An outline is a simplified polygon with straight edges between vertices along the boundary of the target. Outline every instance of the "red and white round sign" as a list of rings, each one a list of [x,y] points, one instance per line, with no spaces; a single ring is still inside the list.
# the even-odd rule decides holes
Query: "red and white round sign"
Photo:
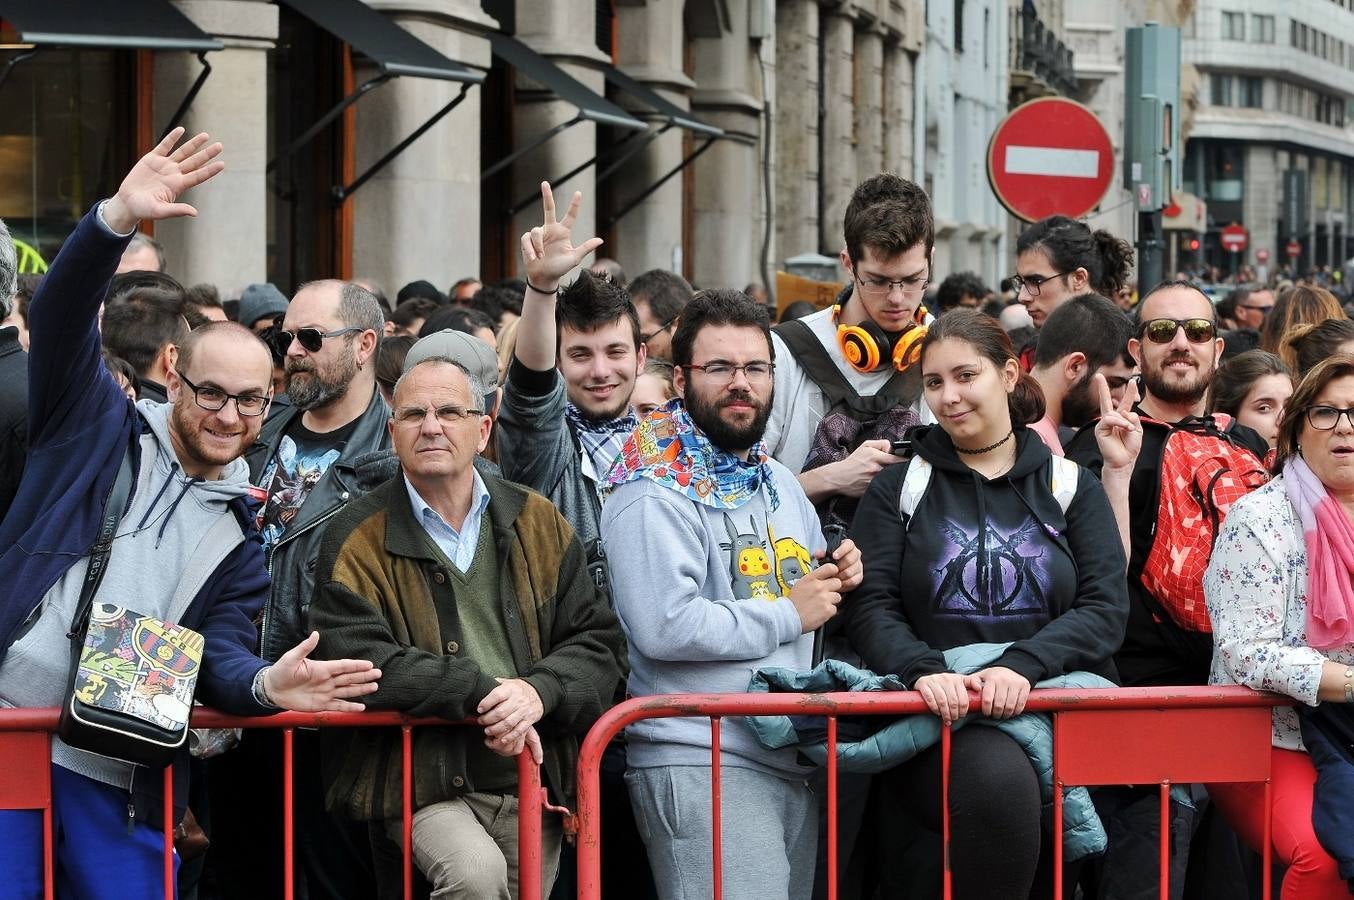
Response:
[[[1264,248],[1259,248],[1256,252],[1256,260],[1260,263],[1267,263],[1270,258],[1270,253],[1268,249]]]
[[[1014,215],[1030,223],[1057,213],[1078,219],[1098,206],[1113,179],[1114,155],[1112,140],[1103,125],[1086,106],[1056,96],[1029,101],[1011,112],[996,129],[988,146],[988,175],[992,189],[1003,206]]]
[[[1296,239],[1290,239],[1286,246],[1286,253],[1288,257],[1295,258],[1302,256],[1302,244]]]
[[[1232,253],[1238,253],[1246,249],[1248,242],[1248,232],[1243,226],[1232,224],[1223,228],[1220,238],[1223,248]]]

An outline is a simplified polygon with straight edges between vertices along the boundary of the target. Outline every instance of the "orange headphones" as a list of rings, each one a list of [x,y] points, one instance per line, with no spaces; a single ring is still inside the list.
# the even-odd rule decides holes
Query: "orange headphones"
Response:
[[[864,373],[874,372],[879,368],[886,355],[891,361],[893,368],[900,372],[904,371],[916,362],[920,341],[928,333],[924,321],[928,312],[924,306],[919,306],[914,316],[914,324],[899,334],[892,337],[873,321],[868,318],[859,325],[847,325],[840,322],[841,304],[836,304],[832,309],[832,320],[837,326],[836,334],[839,348],[848,364],[856,371]]]

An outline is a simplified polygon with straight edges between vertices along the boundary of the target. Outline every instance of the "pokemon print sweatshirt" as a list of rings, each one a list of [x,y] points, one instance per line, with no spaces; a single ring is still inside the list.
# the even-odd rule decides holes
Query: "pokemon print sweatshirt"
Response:
[[[629,644],[629,695],[746,692],[753,670],[770,665],[806,670],[811,664],[813,634],[803,634],[798,612],[786,594],[825,546],[816,513],[790,470],[773,460],[768,463],[779,503],[773,510],[766,485],[737,509],[721,509],[701,503],[645,477],[618,486],[603,508],[601,530],[608,559],[614,605]],[[627,728],[627,763],[632,767],[710,764],[711,731],[707,718],[666,718],[642,721]],[[758,769],[775,774],[798,776],[809,770],[796,762],[794,749],[774,751],[761,748],[741,718],[723,720],[721,740],[723,764]]]

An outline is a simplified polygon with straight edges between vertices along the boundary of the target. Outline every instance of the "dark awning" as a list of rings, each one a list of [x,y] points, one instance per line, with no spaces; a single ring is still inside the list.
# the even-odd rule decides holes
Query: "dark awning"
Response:
[[[606,82],[613,87],[667,120],[668,124],[712,137],[720,137],[725,133],[722,129],[699,120],[646,85],[632,78],[615,67],[608,67],[605,71]]]
[[[498,33],[490,33],[488,37],[491,45],[492,54],[524,76],[538,83],[578,109],[580,119],[636,131],[644,130],[646,125],[623,109],[592,90],[565,72],[548,59],[514,38]]]
[[[360,0],[277,0],[282,4],[295,11],[371,60],[386,75],[422,77],[477,84],[483,81],[485,73],[449,59],[386,16]]]
[[[20,42],[32,45],[171,50],[186,50],[200,52],[221,50],[224,44],[206,34],[165,0],[0,0],[0,16],[13,26]]]

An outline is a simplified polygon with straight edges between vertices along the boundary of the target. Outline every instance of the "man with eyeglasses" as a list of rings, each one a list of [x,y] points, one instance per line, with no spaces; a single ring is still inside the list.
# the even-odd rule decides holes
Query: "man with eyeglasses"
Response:
[[[671,341],[679,320],[681,311],[690,300],[694,292],[690,284],[678,274],[663,269],[654,269],[640,274],[626,286],[638,314],[642,340],[646,347],[648,359],[671,360]]]
[[[931,277],[934,225],[930,200],[918,185],[894,175],[879,174],[858,185],[843,216],[844,244],[840,257],[850,282],[834,306],[772,330],[776,353],[775,396],[765,436],[773,457],[795,472],[808,497],[823,509],[836,498],[846,498],[836,517],[849,523],[852,506],[876,474],[901,458],[890,453],[891,441],[901,439],[906,428],[930,416],[921,400],[920,373],[911,363],[910,340],[921,333],[921,301]]]
[[[1085,427],[1066,445],[1066,456],[1099,474],[1127,538],[1130,614],[1123,645],[1115,659],[1123,686],[1206,685],[1212,656],[1211,635],[1178,626],[1142,579],[1157,536],[1159,520],[1172,515],[1163,501],[1163,451],[1174,428],[1189,428],[1213,454],[1229,459],[1238,452],[1258,471],[1269,446],[1254,430],[1234,423],[1225,432],[1204,430],[1207,392],[1223,350],[1212,301],[1187,281],[1166,281],[1147,293],[1138,306],[1139,320],[1128,348],[1141,367],[1142,396],[1129,417],[1136,426],[1130,439],[1116,438],[1093,424]],[[1156,897],[1159,889],[1157,865],[1159,802],[1157,788],[1105,788],[1095,797],[1110,834],[1109,850],[1103,862],[1102,897],[1109,900]],[[1172,859],[1172,897],[1180,896],[1188,857],[1192,812],[1177,807],[1172,825],[1177,850]],[[1155,422],[1149,426],[1140,424],[1142,416]]]
[[[452,358],[434,355],[416,361],[397,382],[388,427],[402,472],[338,513],[326,531],[316,572],[321,586],[309,622],[323,631],[319,654],[381,661],[384,688],[367,699],[372,708],[457,720],[473,719],[483,728],[428,729],[417,734],[412,767],[415,803],[411,840],[413,858],[438,897],[504,900],[518,896],[517,754],[527,748],[543,769],[553,802],[573,806],[573,775],[579,740],[610,703],[619,678],[622,637],[607,599],[590,579],[583,547],[561,514],[541,495],[476,469],[475,459],[489,439],[490,421],[482,407],[490,388]],[[380,776],[402,767],[400,741],[349,732],[324,734],[326,799],[331,811],[365,823],[375,843],[402,841],[400,781]],[[543,820],[543,886],[550,892],[561,843],[560,818],[548,814]],[[381,882],[382,896],[398,894],[403,872],[398,865]]]
[[[687,305],[673,341],[674,388],[682,399],[645,417],[606,478],[613,491],[603,509],[602,530],[610,558],[615,606],[629,644],[629,694],[746,692],[753,671],[770,665],[805,671],[811,664],[813,632],[835,615],[843,595],[861,582],[860,553],[848,539],[829,560],[817,515],[791,471],[771,458],[763,437],[773,398],[775,359],[766,308],[738,291],[702,291]],[[760,746],[744,719],[725,718],[720,735],[724,833],[724,896],[808,899],[813,889],[818,825],[817,800],[793,748],[771,751]],[[710,728],[702,719],[660,719],[627,728],[627,785],[662,900],[704,900],[712,895]]]
[[[305,635],[271,664],[253,654],[256,638],[252,622],[268,592],[268,575],[249,516],[247,468],[240,455],[258,433],[271,396],[269,352],[249,330],[233,323],[210,323],[186,336],[166,377],[168,403],[131,403],[103,365],[96,317],[124,248],[141,222],[197,214],[177,197],[222,171],[221,146],[202,134],[180,144],[184,129],[177,128],[132,168],[113,197],[96,205],[67,240],[32,302],[29,411],[31,452],[13,507],[0,525],[0,556],[7,577],[0,584],[0,707],[50,707],[60,705],[72,659],[69,632],[116,474],[127,459],[135,476],[94,599],[199,630],[206,641],[197,698],[235,715],[267,715],[280,709],[356,711],[380,674],[368,662],[307,660],[317,636]],[[161,773],[52,740],[50,751],[56,894],[65,897],[160,896],[164,893],[163,780]],[[6,896],[37,897],[43,894],[43,812],[0,810],[0,843]],[[174,764],[174,823],[181,822],[189,787],[186,748]]]
[[[389,449],[388,406],[377,388],[374,362],[385,319],[375,296],[356,284],[326,279],[302,285],[287,305],[285,316],[270,336],[284,366],[286,394],[291,403],[270,417],[246,455],[252,481],[263,493],[256,518],[273,584],[259,623],[260,655],[271,659],[305,633],[305,612],[314,599],[316,560],[325,523],[361,493],[361,459]],[[222,874],[227,897],[274,894],[283,877],[280,822],[267,808],[230,801],[246,792],[280,792],[282,750],[279,732],[264,730],[245,734],[238,749],[211,761],[211,789],[222,814],[207,866]],[[365,830],[324,815],[319,770],[318,736],[302,730],[295,739],[298,878],[312,900],[370,894],[373,883]]]

